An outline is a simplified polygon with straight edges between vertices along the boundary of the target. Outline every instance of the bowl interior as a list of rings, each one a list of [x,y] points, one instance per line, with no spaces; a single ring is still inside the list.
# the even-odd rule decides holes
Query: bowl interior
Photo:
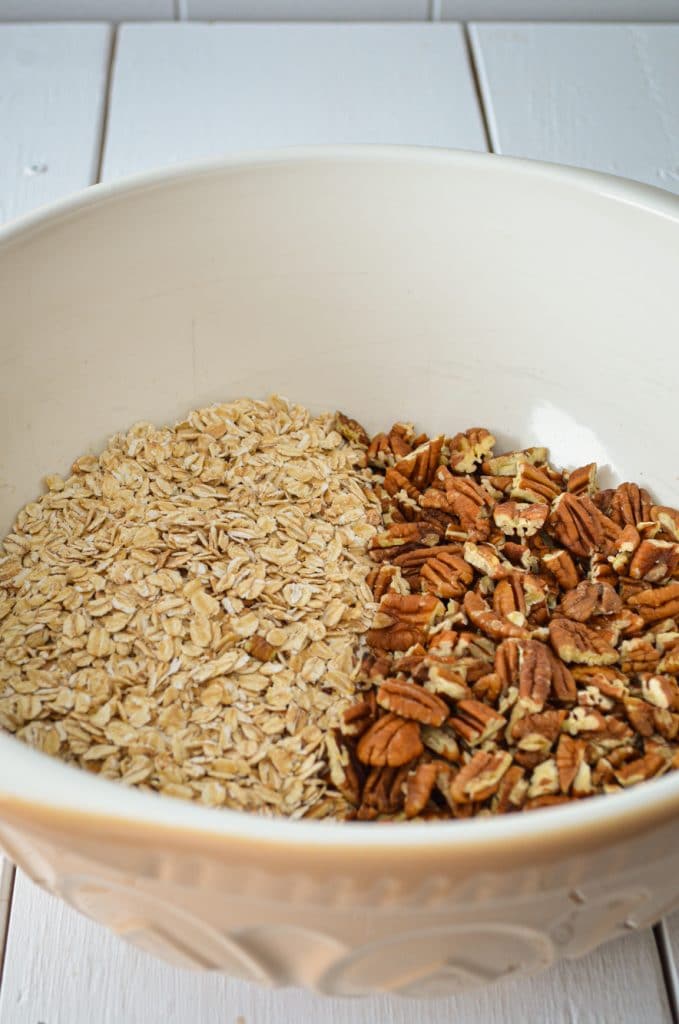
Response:
[[[141,419],[167,423],[198,404],[276,391],[318,410],[341,408],[374,429],[409,418],[430,432],[487,425],[505,445],[548,444],[556,461],[571,466],[597,460],[607,480],[633,479],[646,484],[663,503],[679,502],[679,485],[669,445],[674,433],[676,343],[679,333],[676,275],[679,203],[650,190],[592,175],[467,154],[420,151],[352,149],[282,154],[142,179],[133,185],[108,187],[5,231],[0,241],[0,307],[3,311],[0,529],[4,534],[21,504],[38,494],[43,474],[67,471],[74,456],[100,447],[108,435]]]

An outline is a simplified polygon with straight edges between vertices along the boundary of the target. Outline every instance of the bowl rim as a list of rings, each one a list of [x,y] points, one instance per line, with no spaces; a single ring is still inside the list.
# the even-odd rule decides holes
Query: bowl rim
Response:
[[[254,840],[274,848],[308,852],[329,847],[338,852],[360,849],[378,852],[453,848],[457,851],[477,851],[492,841],[494,855],[511,846],[530,844],[548,835],[578,840],[625,827],[638,819],[653,823],[673,816],[679,809],[679,771],[625,791],[541,809],[539,813],[421,823],[400,822],[384,829],[368,822],[313,821],[266,817],[252,813],[212,807],[141,791],[90,774],[27,746],[10,734],[0,733],[0,812],[77,821],[108,829],[112,826],[159,829],[190,836],[198,834],[221,840]],[[345,145],[337,146],[300,146],[248,152],[148,171],[108,183],[97,184],[13,220],[0,228],[0,252],[93,206],[196,179],[270,167],[339,164],[399,163],[485,170],[564,185],[574,190],[630,206],[679,224],[679,197],[659,188],[588,170],[501,155],[415,146]]]

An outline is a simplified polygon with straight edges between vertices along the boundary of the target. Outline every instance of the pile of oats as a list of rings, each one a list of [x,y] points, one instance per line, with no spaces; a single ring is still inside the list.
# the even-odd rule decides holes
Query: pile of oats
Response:
[[[212,805],[297,817],[345,816],[349,804],[328,784],[324,738],[337,725],[355,690],[360,639],[371,623],[375,606],[366,580],[370,567],[367,549],[379,520],[379,506],[365,486],[364,450],[338,432],[331,414],[313,418],[306,409],[274,396],[267,402],[243,400],[194,411],[177,426],[158,428],[144,422],[112,438],[103,453],[77,458],[69,478],[48,477],[46,494],[21,510],[0,554],[0,725],[34,747],[111,779]]]

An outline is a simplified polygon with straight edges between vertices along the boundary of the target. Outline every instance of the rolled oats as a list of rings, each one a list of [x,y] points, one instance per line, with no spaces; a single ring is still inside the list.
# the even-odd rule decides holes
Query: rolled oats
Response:
[[[20,511],[0,557],[0,725],[35,747],[105,777],[203,803],[272,814],[343,816],[350,805],[338,790],[341,756],[335,755],[329,782],[324,738],[338,726],[355,690],[360,640],[373,618],[373,597],[365,581],[372,565],[366,552],[380,518],[377,501],[366,487],[363,450],[351,441],[353,426],[274,397],[266,402],[243,400],[194,411],[172,428],[141,423],[112,438],[102,453],[76,459],[69,477],[48,476],[46,494]]]

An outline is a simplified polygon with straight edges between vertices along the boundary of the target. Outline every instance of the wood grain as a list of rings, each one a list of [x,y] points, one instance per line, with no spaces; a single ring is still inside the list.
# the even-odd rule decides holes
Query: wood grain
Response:
[[[91,1024],[188,1024],[296,1024],[325,1021],[343,1024],[408,1024],[416,1019],[438,1024],[462,1021],[466,1024],[564,1024],[567,1020],[583,1024],[639,1024],[641,1020],[659,1024],[672,1021],[651,932],[638,933],[612,943],[581,961],[560,964],[540,977],[505,983],[477,992],[424,1004],[384,997],[359,1000],[324,999],[298,990],[271,991],[213,974],[199,974],[170,968],[125,944],[41,890],[18,873],[0,1006],[0,1024]]]
[[[0,223],[77,190],[96,180],[112,32],[108,25],[0,25],[0,133],[2,158],[0,162]]]
[[[643,181],[679,193],[679,25],[541,25],[476,24],[469,28],[494,151],[590,168]]]
[[[119,30],[104,166],[104,180],[157,166],[242,150],[310,143],[405,143],[485,150],[484,132],[461,28],[456,25],[323,25],[164,24],[152,26],[127,24]]]

